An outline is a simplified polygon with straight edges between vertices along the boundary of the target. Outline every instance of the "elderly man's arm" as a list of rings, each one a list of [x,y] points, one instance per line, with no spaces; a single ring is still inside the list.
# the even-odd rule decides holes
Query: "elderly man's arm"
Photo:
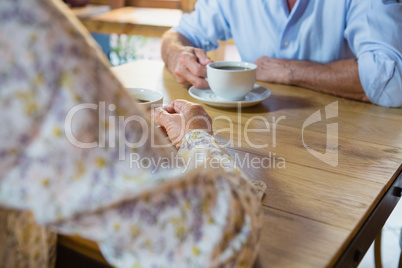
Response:
[[[347,59],[326,63],[287,60],[262,57],[255,62],[260,66],[256,78],[263,81],[297,85],[327,93],[358,100],[369,101],[378,105],[390,107],[402,107],[402,45],[401,24],[402,4],[394,3],[387,4],[379,0],[371,0],[365,1],[351,0],[347,7],[347,18],[344,36],[352,51],[356,55],[357,61],[353,59]]]
[[[316,62],[280,59],[276,59],[267,57],[261,57],[255,62],[258,66],[257,73],[257,80],[276,83],[295,85],[309,88],[314,90],[339,96],[364,101],[369,101],[366,95],[359,78],[358,63],[353,59],[342,60],[324,64]]]

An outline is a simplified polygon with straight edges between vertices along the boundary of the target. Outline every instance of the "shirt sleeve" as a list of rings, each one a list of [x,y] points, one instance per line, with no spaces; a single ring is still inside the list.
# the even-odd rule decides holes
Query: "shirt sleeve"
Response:
[[[77,235],[97,242],[106,259],[117,267],[155,266],[194,267],[216,266],[240,263],[246,267],[251,266],[258,251],[258,231],[261,225],[260,203],[252,186],[240,175],[220,167],[215,169],[211,166],[186,168],[174,149],[151,124],[145,111],[137,105],[109,69],[106,60],[88,34],[59,0],[33,0],[29,2],[6,0],[0,2],[0,57],[3,61],[0,67],[0,79],[2,87],[0,93],[0,206],[20,210],[32,211],[37,222],[64,234]],[[205,161],[213,161],[214,157],[207,157]]]
[[[230,28],[227,20],[225,17],[224,10],[222,6],[223,1],[213,0],[201,0],[196,2],[194,11],[190,14],[184,14],[181,19],[179,25],[173,28],[173,29],[186,37],[191,43],[195,47],[210,51],[216,49],[219,45],[217,40],[228,40],[232,38]]]
[[[402,57],[401,53],[402,49],[402,4],[398,3],[389,3],[379,0],[371,0],[365,1],[351,0],[348,7],[347,24],[345,32],[345,37],[348,41],[351,48],[357,57],[360,80],[367,96],[375,104],[390,107],[402,107]]]

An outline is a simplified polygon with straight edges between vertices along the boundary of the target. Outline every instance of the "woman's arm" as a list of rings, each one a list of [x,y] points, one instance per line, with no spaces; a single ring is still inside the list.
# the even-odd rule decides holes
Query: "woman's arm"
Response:
[[[175,267],[188,267],[192,264],[224,264],[232,260],[236,262],[244,260],[251,266],[258,246],[259,211],[260,205],[249,183],[235,174],[224,170],[200,169],[186,171],[175,163],[176,152],[160,132],[151,127],[151,123],[145,111],[139,107],[112,73],[89,36],[74,17],[67,15],[62,3],[57,0],[45,1],[33,0],[28,2],[14,1],[1,1],[0,13],[5,14],[11,10],[15,11],[7,20],[0,29],[0,37],[10,38],[2,41],[3,48],[0,53],[4,61],[0,68],[2,87],[0,94],[1,124],[4,128],[0,129],[0,205],[15,209],[32,211],[40,224],[53,227],[55,231],[79,235],[98,242],[103,254],[113,265],[123,267],[147,266],[170,263]],[[200,126],[188,124],[192,129]]]

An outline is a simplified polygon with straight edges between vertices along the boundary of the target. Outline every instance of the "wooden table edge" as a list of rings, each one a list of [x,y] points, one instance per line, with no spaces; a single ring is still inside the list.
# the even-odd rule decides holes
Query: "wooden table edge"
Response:
[[[73,236],[58,234],[57,242],[58,244],[79,254],[86,258],[90,259],[102,264],[110,266],[110,264],[106,261],[101,252],[96,242],[85,239],[77,236]]]
[[[392,183],[386,191],[384,195],[370,214],[366,220],[357,231],[355,235],[347,244],[343,251],[335,256],[330,265],[332,267],[337,267],[341,268],[346,267],[356,267],[360,262],[372,243],[380,232],[386,221],[401,198],[402,188],[402,163],[391,179]]]

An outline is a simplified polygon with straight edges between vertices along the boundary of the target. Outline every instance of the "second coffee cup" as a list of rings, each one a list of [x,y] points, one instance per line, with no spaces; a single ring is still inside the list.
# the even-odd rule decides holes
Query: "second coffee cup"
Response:
[[[246,62],[226,61],[220,61],[218,62],[214,62],[207,65],[207,80],[209,84],[211,90],[219,97],[226,100],[231,101],[238,101],[242,99],[253,89],[256,78],[257,65],[250,63]]]

